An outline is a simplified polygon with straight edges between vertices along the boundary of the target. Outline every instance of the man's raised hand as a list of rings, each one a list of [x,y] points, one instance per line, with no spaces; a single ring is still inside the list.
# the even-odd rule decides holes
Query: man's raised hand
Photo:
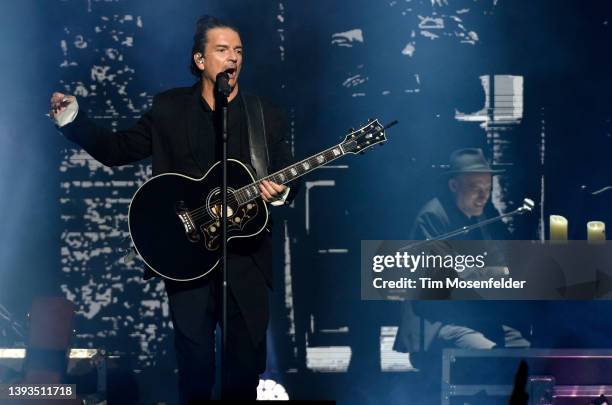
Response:
[[[66,95],[55,91],[52,95],[50,102],[50,110],[49,114],[52,119],[66,110],[67,106],[76,100],[75,96]]]

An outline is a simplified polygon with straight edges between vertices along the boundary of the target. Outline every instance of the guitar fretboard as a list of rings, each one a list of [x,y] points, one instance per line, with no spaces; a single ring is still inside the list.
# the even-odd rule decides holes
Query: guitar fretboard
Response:
[[[239,206],[260,197],[260,191],[259,184],[264,180],[272,181],[278,184],[285,184],[306,174],[317,168],[337,159],[345,154],[339,144],[335,146],[301,161],[255,182],[241,188],[235,191],[234,195]]]

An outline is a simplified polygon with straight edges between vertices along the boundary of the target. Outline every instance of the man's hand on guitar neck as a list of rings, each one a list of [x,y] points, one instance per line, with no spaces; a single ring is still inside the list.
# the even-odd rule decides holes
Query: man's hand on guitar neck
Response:
[[[287,196],[289,190],[287,186],[278,184],[267,180],[263,180],[259,185],[261,193],[262,199],[267,202],[273,205],[282,205],[280,204],[274,204],[285,200]]]

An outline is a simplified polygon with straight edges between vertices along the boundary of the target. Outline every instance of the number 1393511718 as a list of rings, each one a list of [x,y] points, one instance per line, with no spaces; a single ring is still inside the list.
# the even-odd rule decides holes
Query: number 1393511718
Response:
[[[76,386],[72,384],[0,384],[0,399],[44,399],[72,399],[76,398]]]

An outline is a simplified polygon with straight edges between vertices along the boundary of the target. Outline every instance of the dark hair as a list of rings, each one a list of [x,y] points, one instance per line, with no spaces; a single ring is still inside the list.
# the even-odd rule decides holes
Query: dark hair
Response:
[[[193,38],[193,43],[190,61],[190,69],[192,74],[198,78],[201,78],[201,70],[199,70],[193,59],[193,54],[200,53],[203,55],[208,40],[207,35],[209,31],[215,28],[229,28],[239,34],[238,29],[212,16],[204,15],[199,18],[196,23],[196,29]]]

